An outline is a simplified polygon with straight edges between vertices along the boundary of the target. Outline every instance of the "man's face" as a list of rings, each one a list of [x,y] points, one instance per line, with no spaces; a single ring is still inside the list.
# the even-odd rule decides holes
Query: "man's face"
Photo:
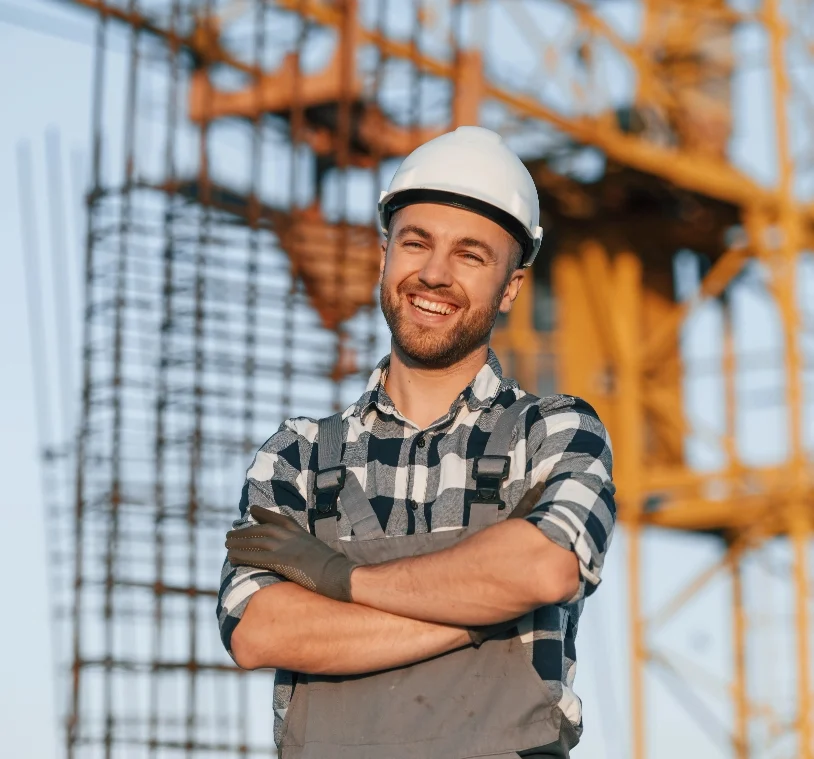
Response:
[[[381,305],[396,347],[408,360],[430,368],[444,368],[454,365],[479,347],[486,344],[498,313],[509,311],[522,283],[523,271],[514,269],[518,246],[508,233],[492,221],[470,211],[436,204],[415,204],[400,210],[392,222],[388,239],[382,247],[381,276]]]

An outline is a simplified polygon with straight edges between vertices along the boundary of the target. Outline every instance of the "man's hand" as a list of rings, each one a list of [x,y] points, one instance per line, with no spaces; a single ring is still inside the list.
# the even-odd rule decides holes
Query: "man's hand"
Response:
[[[229,531],[226,536],[227,558],[232,565],[247,565],[272,570],[307,589],[338,601],[351,601],[350,575],[355,565],[341,553],[335,551],[305,530],[293,519],[260,507],[252,506],[249,512],[259,524],[252,527]]]

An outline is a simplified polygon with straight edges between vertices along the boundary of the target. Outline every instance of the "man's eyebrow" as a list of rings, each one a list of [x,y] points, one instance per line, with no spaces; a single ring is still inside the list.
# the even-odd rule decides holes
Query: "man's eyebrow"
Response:
[[[456,247],[476,248],[481,250],[493,260],[497,259],[494,249],[486,243],[476,238],[468,237],[457,238],[455,242]]]
[[[414,234],[429,242],[433,240],[433,235],[425,229],[413,224],[409,224],[400,228],[394,239],[401,239],[409,234]]]

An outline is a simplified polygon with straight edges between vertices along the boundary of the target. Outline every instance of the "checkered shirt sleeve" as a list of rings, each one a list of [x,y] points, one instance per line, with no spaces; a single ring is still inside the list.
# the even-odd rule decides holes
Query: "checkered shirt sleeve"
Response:
[[[536,525],[551,541],[573,552],[578,559],[581,579],[579,591],[568,603],[575,603],[594,592],[601,581],[600,574],[612,535],[616,517],[615,486],[612,481],[612,449],[608,433],[592,408],[581,399],[568,396],[554,396],[543,400],[540,407],[530,410],[527,421],[527,450],[533,452],[529,463],[531,484],[545,480],[546,486],[539,502],[526,519]]]
[[[243,529],[256,523],[249,513],[249,507],[255,505],[275,511],[286,509],[287,514],[297,517],[304,526],[306,519],[306,500],[305,481],[309,471],[310,446],[296,430],[296,420],[287,420],[280,428],[258,451],[247,474],[240,502],[240,516],[232,525],[233,529]],[[275,572],[246,566],[234,566],[226,559],[223,565],[216,613],[224,646],[231,656],[231,637],[252,595],[260,589],[286,580]]]

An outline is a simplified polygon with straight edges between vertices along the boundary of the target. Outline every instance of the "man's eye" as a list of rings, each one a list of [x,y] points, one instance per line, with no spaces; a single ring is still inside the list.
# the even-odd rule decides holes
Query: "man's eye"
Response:
[[[469,252],[465,252],[464,254],[463,252],[463,257],[469,260],[471,260],[475,262],[482,262],[482,258],[479,256],[475,254]]]

